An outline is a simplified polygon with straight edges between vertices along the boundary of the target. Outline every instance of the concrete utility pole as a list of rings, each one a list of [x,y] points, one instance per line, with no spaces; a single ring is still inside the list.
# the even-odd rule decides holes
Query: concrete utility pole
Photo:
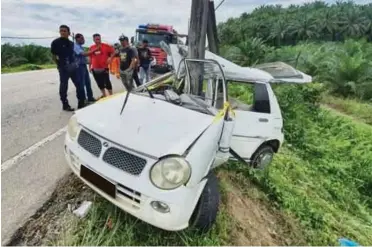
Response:
[[[207,27],[207,31],[208,45],[209,49],[212,53],[219,54],[218,43],[217,28],[215,11],[214,2],[213,0],[210,0],[209,3],[208,20]]]
[[[188,57],[194,59],[205,59],[205,51],[206,39],[208,16],[209,4],[209,0],[192,0],[190,23],[188,34]],[[189,65],[191,80],[191,93],[196,95],[200,95],[202,88],[202,76],[203,68],[202,64],[192,63]]]

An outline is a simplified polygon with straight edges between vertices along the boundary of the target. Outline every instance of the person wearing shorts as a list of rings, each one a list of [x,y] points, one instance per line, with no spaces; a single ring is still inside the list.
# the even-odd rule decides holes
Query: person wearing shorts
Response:
[[[133,87],[133,72],[136,68],[136,58],[135,54],[132,49],[129,45],[129,38],[123,35],[119,37],[119,40],[121,44],[121,46],[118,52],[120,59],[120,77],[123,84],[127,91],[131,91]]]
[[[97,33],[93,35],[93,40],[95,44],[90,47],[89,50],[94,52],[90,55],[90,59],[91,63],[90,68],[93,74],[93,76],[102,94],[101,98],[107,96],[106,90],[108,91],[108,95],[112,95],[112,84],[110,80],[109,74],[109,70],[108,66],[112,60],[115,55],[115,51],[113,47],[107,44],[101,42],[101,35]]]

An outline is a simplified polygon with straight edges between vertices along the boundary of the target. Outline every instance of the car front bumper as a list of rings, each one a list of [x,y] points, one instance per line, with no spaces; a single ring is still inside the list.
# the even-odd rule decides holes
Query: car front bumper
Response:
[[[135,177],[124,172],[117,168],[105,163],[102,159],[96,158],[91,155],[81,147],[66,134],[65,143],[65,155],[67,163],[74,173],[86,184],[103,197],[124,211],[147,223],[159,228],[169,231],[177,231],[182,230],[188,227],[190,218],[197,203],[200,195],[206,183],[205,179],[196,186],[191,188],[182,186],[174,190],[168,191],[157,189],[151,183],[148,172],[151,166],[146,168],[139,177]],[[112,197],[96,186],[80,176],[80,166],[83,165],[112,183],[116,185],[116,198]],[[167,204],[170,210],[166,214],[155,210],[151,204],[154,201],[158,201]],[[116,179],[113,173],[121,175],[122,179]],[[149,186],[153,186],[150,190]]]

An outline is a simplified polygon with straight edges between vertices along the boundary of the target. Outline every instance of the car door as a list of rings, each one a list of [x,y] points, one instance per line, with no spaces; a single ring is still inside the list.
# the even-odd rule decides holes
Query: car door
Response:
[[[280,108],[276,97],[271,87],[270,83],[306,83],[311,82],[311,76],[307,75],[302,72],[295,69],[289,65],[281,62],[256,65],[255,68],[268,73],[271,77],[270,82],[259,82],[253,83],[252,96],[252,105],[249,106],[229,96],[230,103],[235,113],[235,126],[233,132],[231,143],[231,149],[243,159],[248,162],[257,149],[264,143],[270,141],[274,141],[281,144],[284,138],[283,131],[283,122]],[[241,83],[248,84],[246,81]],[[230,158],[234,158],[231,154]]]
[[[269,84],[265,83],[254,83],[252,86],[252,104],[248,105],[232,97],[229,96],[230,104],[235,114],[235,124],[232,135],[231,148],[242,158],[248,162],[256,149],[264,142],[271,139],[280,139],[280,133],[278,137],[277,132],[281,130],[282,126],[280,110],[273,101],[275,102],[275,99]]]

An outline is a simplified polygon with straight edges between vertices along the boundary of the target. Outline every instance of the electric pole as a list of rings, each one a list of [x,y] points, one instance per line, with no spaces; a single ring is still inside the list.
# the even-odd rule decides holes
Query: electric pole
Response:
[[[219,54],[218,43],[217,28],[215,10],[214,6],[214,2],[215,1],[211,0],[209,2],[208,8],[209,7],[208,15],[207,32],[208,43],[209,51],[210,51],[215,54]]]
[[[194,59],[205,59],[205,52],[206,38],[208,18],[209,0],[192,0],[191,11],[190,24],[188,32],[188,57]],[[202,87],[203,75],[203,64],[194,62],[189,64],[191,80],[191,93],[196,95],[200,95]]]

